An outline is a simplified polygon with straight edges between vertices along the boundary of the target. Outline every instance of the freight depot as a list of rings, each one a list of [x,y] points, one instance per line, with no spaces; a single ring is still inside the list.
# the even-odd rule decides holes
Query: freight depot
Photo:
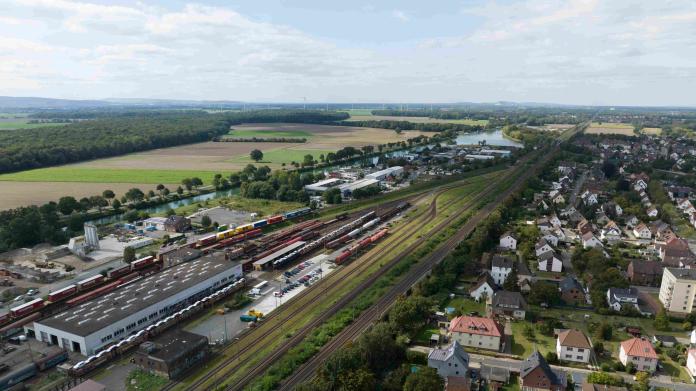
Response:
[[[242,277],[242,267],[240,263],[227,261],[222,254],[212,254],[152,275],[142,280],[137,280],[112,292],[89,301],[67,311],[33,323],[37,339],[80,353],[89,355],[102,348],[141,330],[215,290],[233,282]]]

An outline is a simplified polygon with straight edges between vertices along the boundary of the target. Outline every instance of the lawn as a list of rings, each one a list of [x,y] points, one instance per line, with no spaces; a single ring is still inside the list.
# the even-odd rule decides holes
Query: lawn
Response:
[[[53,123],[30,123],[26,120],[18,120],[16,121],[0,121],[0,130],[4,130],[23,129],[44,127],[53,126],[59,126],[67,124]]]
[[[125,386],[127,391],[156,390],[162,389],[168,382],[168,380],[161,376],[155,375],[140,369],[136,369],[131,372],[125,380]]]
[[[304,155],[311,154],[318,162],[320,154],[327,154],[335,151],[325,150],[315,150],[295,149],[281,148],[268,151],[263,151],[263,159],[259,162],[260,164],[267,163],[271,163],[280,164],[284,163],[289,164],[294,161],[300,163],[304,160]],[[246,155],[239,155],[227,160],[228,162],[239,163],[246,163],[255,164],[248,154]]]
[[[240,129],[233,129],[227,134],[231,137],[242,138],[251,138],[255,137],[260,138],[269,138],[273,137],[278,138],[310,138],[314,135],[308,131],[298,130],[262,130]]]
[[[154,184],[165,183],[180,183],[182,179],[189,177],[200,177],[205,184],[210,184],[216,172],[210,171],[188,170],[164,170],[130,169],[52,167],[48,168],[36,169],[0,175],[0,181],[39,182],[83,182],[106,183],[150,183]]]
[[[485,302],[477,302],[473,299],[462,297],[455,297],[449,301],[445,307],[453,307],[460,310],[462,314],[467,314],[473,312],[478,312],[480,316],[485,316]]]

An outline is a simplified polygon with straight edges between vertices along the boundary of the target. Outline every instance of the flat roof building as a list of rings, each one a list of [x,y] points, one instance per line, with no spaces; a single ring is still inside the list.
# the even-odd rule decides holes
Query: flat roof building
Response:
[[[695,298],[696,294],[696,269],[689,269],[669,268],[664,268],[660,289],[659,296],[660,301],[668,312],[687,314],[693,312],[696,302]]]
[[[283,256],[304,245],[306,243],[303,241],[298,241],[286,246],[279,250],[269,255],[254,262],[253,266],[255,270],[262,270],[264,269],[275,260]]]
[[[180,377],[189,369],[200,364],[208,358],[210,351],[207,338],[203,336],[178,329],[167,332],[151,341],[146,342],[140,345],[133,359],[135,363],[144,369],[164,376],[170,379],[175,379]]]
[[[52,344],[86,355],[91,355],[104,347],[127,337],[207,295],[235,281],[243,276],[241,263],[225,260],[223,254],[212,254],[188,263],[184,263],[120,287],[113,291],[45,319],[34,322],[34,331],[38,340]]]
[[[386,169],[365,175],[365,178],[371,179],[375,179],[380,181],[384,181],[386,179],[391,176],[397,176],[403,172],[403,167],[399,166],[394,166]]]
[[[345,184],[338,186],[342,194],[342,195],[349,196],[351,195],[353,191],[371,186],[374,186],[379,184],[378,180],[370,178],[364,178],[366,179],[361,179],[354,182]]]
[[[305,191],[317,193],[322,193],[330,188],[340,185],[343,181],[338,178],[328,178],[309,185],[305,185]]]

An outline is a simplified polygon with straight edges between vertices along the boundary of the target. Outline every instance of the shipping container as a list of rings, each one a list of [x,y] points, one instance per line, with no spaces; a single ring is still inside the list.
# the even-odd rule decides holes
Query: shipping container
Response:
[[[10,312],[14,318],[20,317],[26,315],[35,311],[43,307],[44,303],[43,299],[38,298],[33,300],[29,302],[16,307],[10,308]]]
[[[60,300],[70,296],[77,292],[77,286],[75,285],[70,285],[66,287],[53,292],[48,294],[48,301],[52,302],[56,302]]]
[[[267,225],[268,224],[267,220],[260,220],[252,223],[252,227],[255,229],[260,228]]]
[[[351,252],[349,251],[344,251],[344,252],[337,256],[335,260],[336,265],[340,265],[345,262],[345,261],[349,256],[350,258]]]
[[[82,291],[88,289],[97,285],[103,281],[104,277],[100,274],[88,278],[80,281],[79,280],[76,284],[78,288],[78,290]]]
[[[152,256],[146,256],[148,257],[141,258],[131,263],[131,270],[137,270],[142,269],[152,264],[156,261],[156,258]]]
[[[238,233],[245,233],[245,232],[253,230],[253,228],[252,224],[244,224],[246,225],[242,225],[235,228],[235,232]]]
[[[240,318],[241,321],[246,322],[255,322],[257,321],[257,317],[255,316],[245,315],[241,315]]]
[[[107,277],[111,279],[114,279],[130,273],[131,267],[130,265],[126,265],[121,267],[111,270],[107,273]]]

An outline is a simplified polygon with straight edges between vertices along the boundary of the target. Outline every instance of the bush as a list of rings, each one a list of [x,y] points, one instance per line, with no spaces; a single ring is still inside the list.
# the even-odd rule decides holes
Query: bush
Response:
[[[427,365],[427,355],[423,353],[415,351],[410,350],[406,350],[406,359],[408,363],[420,365]]]
[[[634,364],[631,362],[630,362],[626,365],[625,369],[626,373],[633,374],[635,374],[636,373],[636,369]]]
[[[558,364],[559,361],[558,358],[557,354],[554,352],[548,352],[545,356],[546,361],[550,364]]]
[[[603,363],[600,368],[604,372],[613,372],[613,369],[611,365],[607,363]]]

